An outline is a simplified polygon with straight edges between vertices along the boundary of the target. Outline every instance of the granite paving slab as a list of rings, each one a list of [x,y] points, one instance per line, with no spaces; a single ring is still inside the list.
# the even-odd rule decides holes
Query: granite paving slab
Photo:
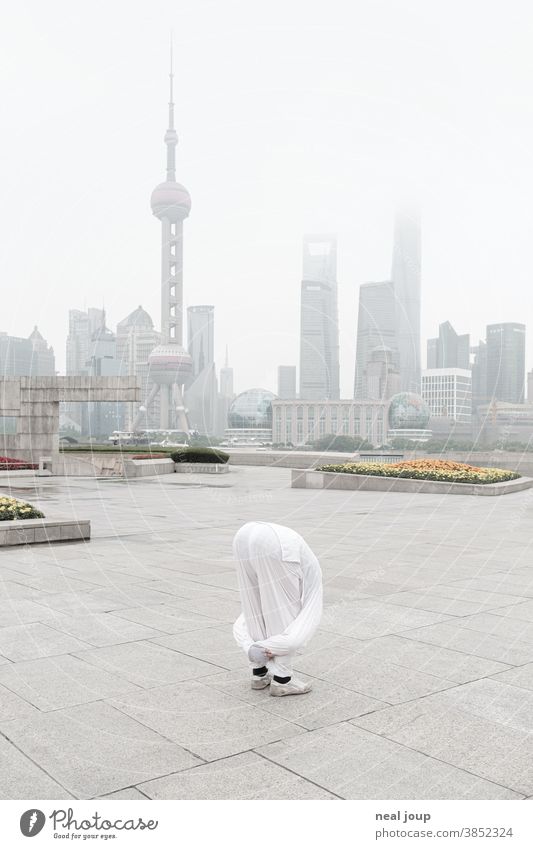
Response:
[[[494,675],[494,680],[500,681],[533,691],[533,662],[522,666],[516,667]]]
[[[453,686],[454,682],[427,672],[422,672],[399,665],[386,658],[378,660],[370,654],[356,653],[348,649],[336,647],[333,655],[331,650],[323,649],[296,660],[295,667],[300,672],[321,678],[332,683],[341,683],[343,687],[381,701],[393,704],[414,699]]]
[[[371,664],[390,663],[441,678],[454,683],[464,683],[491,675],[508,668],[506,664],[452,650],[439,646],[435,646],[397,635],[392,635],[365,642],[355,642],[347,637],[341,645],[350,650]]]
[[[449,617],[439,613],[434,613],[422,610],[407,609],[396,605],[378,602],[373,599],[354,602],[338,603],[325,608],[321,626],[322,630],[363,639],[370,639],[387,634],[399,633],[435,623],[446,621]]]
[[[205,661],[225,669],[241,669],[248,666],[248,662],[244,653],[236,644],[230,630],[221,626],[179,633],[170,636],[153,638],[151,641],[157,644]]]
[[[0,731],[36,764],[50,774],[76,798],[88,798],[110,792],[191,766],[199,762],[193,755],[104,702],[99,702],[46,713],[36,712],[32,718],[0,723]]]
[[[42,623],[31,623],[29,624],[0,628],[0,653],[11,661],[19,661],[64,654],[89,648],[87,644],[69,635],[60,632]]]
[[[31,704],[43,711],[48,711],[116,696],[139,689],[136,685],[115,674],[110,674],[70,655],[26,661],[0,666],[0,683],[4,685],[0,694],[0,718],[18,718],[22,713],[24,704],[31,710]],[[1,694],[5,688],[9,688],[17,701],[14,705],[18,711],[9,716],[5,716],[1,708],[2,703]]]
[[[35,707],[7,687],[2,685],[5,679],[0,675],[0,706],[0,721],[14,719],[29,716],[36,711]],[[0,670],[8,669],[13,665],[9,664],[5,664],[0,667]]]
[[[297,698],[277,698],[269,696],[269,688],[261,691],[252,690],[250,686],[250,673],[232,671],[202,678],[202,683],[233,696],[310,730],[337,723],[385,707],[385,703],[334,684],[305,676],[304,680],[312,681],[313,688],[310,692]]]
[[[32,599],[18,598],[12,599],[0,599],[0,628],[8,626],[25,624],[43,621],[50,618],[50,612],[44,607]]]
[[[533,643],[522,640],[513,639],[503,636],[496,636],[462,626],[463,620],[461,619],[451,624],[446,622],[408,631],[403,634],[405,638],[444,647],[450,649],[512,665],[521,665],[533,660]]]
[[[218,620],[176,608],[173,604],[165,604],[152,606],[121,609],[113,611],[114,616],[125,619],[147,626],[165,634],[176,634],[182,632],[201,630],[220,624]]]
[[[333,726],[308,733],[303,740],[295,739],[271,744],[257,749],[260,754],[345,799],[397,799],[401,796],[410,799],[503,799],[517,798],[518,794],[467,772],[361,729],[355,728],[350,722]]]
[[[533,600],[530,599],[521,603],[514,603],[501,607],[495,609],[491,611],[494,615],[505,617],[531,623],[533,624]]]
[[[151,799],[170,799],[212,800],[219,799],[242,800],[264,799],[275,800],[300,800],[304,799],[321,800],[336,798],[332,794],[253,752],[246,752],[139,785],[141,789]]]
[[[5,800],[39,799],[54,800],[61,800],[73,798],[70,793],[8,740],[0,735],[0,762],[2,766],[0,773],[0,799]]]
[[[149,689],[198,677],[220,671],[219,667],[188,656],[148,641],[142,641],[105,647],[77,653],[77,657],[97,667],[134,683],[145,689]]]
[[[74,615],[56,612],[52,618],[49,612],[46,621],[48,625],[59,631],[78,638],[89,645],[97,647],[112,645],[146,639],[160,635],[160,631],[115,616],[111,613],[88,613],[81,615]]]
[[[157,688],[143,693],[112,700],[111,704],[138,721],[205,760],[215,760],[245,751],[265,743],[305,733],[303,729],[292,723],[247,704],[240,700],[198,682],[185,682],[180,684]]]
[[[239,601],[216,595],[210,595],[190,599],[176,600],[176,607],[185,611],[189,611],[219,620],[231,624],[237,619],[241,612],[241,606]]]
[[[387,731],[386,737],[419,752],[426,754],[467,771],[515,792],[527,796],[533,794],[533,739],[521,731],[470,713],[465,710],[440,709],[429,704],[426,710],[419,703],[416,707],[416,716],[395,729]]]
[[[466,616],[496,607],[498,602],[489,602],[471,601],[443,596],[439,595],[439,587],[434,587],[430,590],[418,590],[410,592],[400,592],[384,597],[384,601],[418,610],[424,610],[447,614],[451,616]]]
[[[533,622],[519,618],[508,616],[499,616],[491,612],[469,616],[462,619],[462,623],[464,627],[488,635],[505,638],[511,643],[518,641],[533,644]]]
[[[135,800],[146,801],[149,797],[134,787],[130,787],[97,797],[97,798],[113,800]]]

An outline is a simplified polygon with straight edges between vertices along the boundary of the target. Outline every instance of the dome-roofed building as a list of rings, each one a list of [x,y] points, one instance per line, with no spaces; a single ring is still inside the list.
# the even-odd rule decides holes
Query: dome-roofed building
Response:
[[[252,388],[241,393],[235,398],[230,407],[228,414],[228,427],[226,431],[226,437],[233,441],[248,442],[272,441],[272,401],[278,398],[272,391],[260,388]]]
[[[135,326],[136,327],[142,327],[153,328],[154,326],[153,321],[147,311],[140,305],[138,307],[122,320],[118,323],[118,328],[123,328]]]
[[[391,398],[388,411],[389,439],[404,439],[415,442],[426,441],[431,437],[432,431],[427,429],[430,418],[430,409],[422,397],[416,393],[400,392]]]

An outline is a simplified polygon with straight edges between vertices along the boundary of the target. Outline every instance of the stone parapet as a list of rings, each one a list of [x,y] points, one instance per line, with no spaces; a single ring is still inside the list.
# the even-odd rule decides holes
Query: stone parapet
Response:
[[[464,495],[497,496],[518,492],[533,487],[533,478],[522,477],[514,480],[490,484],[459,483],[378,476],[308,470],[293,469],[291,476],[291,487],[309,489],[329,489],[355,491],[363,491],[420,493],[445,495],[449,494]]]
[[[77,540],[89,540],[91,529],[89,520],[46,519],[39,519],[10,520],[0,522],[0,547],[52,542],[56,543]]]

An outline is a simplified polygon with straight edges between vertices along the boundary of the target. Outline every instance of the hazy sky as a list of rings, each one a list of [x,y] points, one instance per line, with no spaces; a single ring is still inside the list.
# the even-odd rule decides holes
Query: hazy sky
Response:
[[[533,9],[528,2],[360,0],[223,0],[22,2],[4,5],[0,33],[1,101],[0,216],[3,305],[0,328],[14,335],[29,335],[35,322],[56,350],[58,369],[64,369],[68,308],[106,305],[110,327],[141,303],[159,325],[160,226],[149,210],[150,190],[164,178],[169,29],[174,31],[178,143],[176,176],[192,194],[192,212],[185,225],[184,304],[214,303],[218,366],[228,342],[238,392],[257,384],[276,390],[276,365],[297,363],[302,233],[337,232],[341,346],[341,384],[344,397],[352,394],[358,285],[390,275],[393,206],[399,194],[419,196],[423,213],[422,288],[422,349],[444,319],[478,339],[488,322],[525,321],[531,339],[533,186]],[[529,345],[527,367],[533,367],[533,345]]]

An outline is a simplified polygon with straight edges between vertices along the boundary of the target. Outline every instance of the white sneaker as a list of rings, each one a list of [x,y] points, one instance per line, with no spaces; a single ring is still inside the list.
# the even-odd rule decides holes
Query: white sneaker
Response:
[[[252,675],[251,684],[251,689],[256,690],[261,690],[267,688],[271,684],[272,678],[271,673],[266,673],[264,676]]]
[[[311,682],[304,682],[296,679],[292,679],[284,685],[273,680],[270,687],[270,696],[286,696],[303,694],[309,692],[312,688]]]

